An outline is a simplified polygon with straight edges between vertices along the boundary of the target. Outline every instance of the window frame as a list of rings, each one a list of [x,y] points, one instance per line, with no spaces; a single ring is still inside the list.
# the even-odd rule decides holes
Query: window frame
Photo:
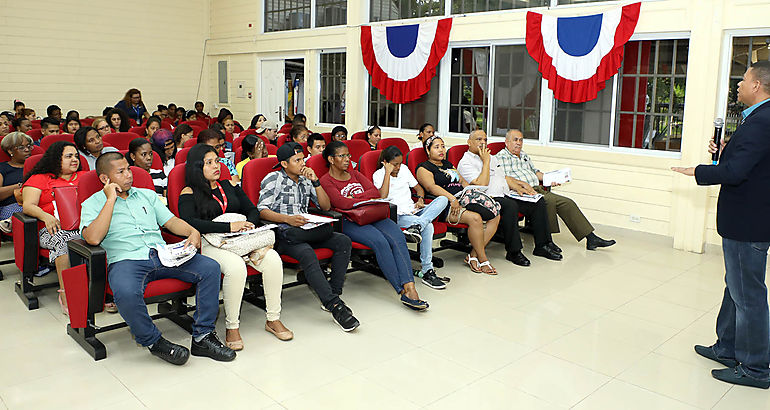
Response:
[[[306,28],[289,29],[272,31],[266,31],[266,26],[267,20],[266,16],[267,12],[267,7],[266,2],[269,0],[262,0],[261,3],[262,8],[260,17],[262,21],[261,26],[261,35],[271,35],[279,33],[287,33],[300,32],[304,30],[319,29],[331,29],[349,26],[347,22],[347,15],[345,24],[325,26],[316,26],[316,22],[317,12],[316,13],[317,0],[311,0],[310,21],[310,27]],[[347,11],[347,4],[349,0],[346,0],[346,13]]]
[[[317,50],[316,57],[316,71],[318,74],[316,77],[316,88],[318,91],[318,97],[315,103],[315,117],[317,120],[314,125],[325,127],[332,127],[340,124],[329,123],[321,122],[321,88],[322,82],[321,78],[322,60],[321,56],[324,54],[332,54],[341,53],[345,54],[345,70],[346,88],[347,86],[347,67],[348,61],[347,50],[344,46],[339,48],[326,48]]]

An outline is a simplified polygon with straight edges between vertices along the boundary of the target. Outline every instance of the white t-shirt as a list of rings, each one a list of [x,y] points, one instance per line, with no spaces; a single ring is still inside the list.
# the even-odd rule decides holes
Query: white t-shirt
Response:
[[[486,194],[492,197],[501,197],[510,191],[507,183],[503,167],[499,163],[495,156],[491,156],[490,163],[490,178]],[[469,184],[480,175],[483,165],[483,161],[478,155],[467,151],[459,162],[457,168],[458,172]]]
[[[417,180],[414,177],[407,166],[402,164],[400,167],[397,177],[390,176],[390,183],[387,200],[396,205],[398,214],[403,215],[414,213],[415,209],[414,203],[411,198],[412,194],[410,189],[418,184]],[[373,183],[378,189],[382,187],[385,174],[384,168],[379,168],[373,175]]]

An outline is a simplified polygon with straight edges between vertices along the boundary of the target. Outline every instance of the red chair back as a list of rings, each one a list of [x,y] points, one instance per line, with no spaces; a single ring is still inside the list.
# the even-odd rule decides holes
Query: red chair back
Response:
[[[197,144],[197,139],[193,138],[188,140],[183,144],[183,148],[190,148]]]
[[[5,150],[0,150],[0,162],[7,162],[11,159],[7,152],[3,151]]]
[[[25,134],[30,137],[35,141],[41,140],[42,136],[42,130],[39,128],[35,128],[30,130]]]
[[[268,155],[276,155],[277,153],[277,148],[275,145],[268,143],[265,144],[265,145],[268,152]]]
[[[377,170],[379,163],[379,157],[382,151],[383,150],[374,150],[376,151],[371,151],[364,154],[360,157],[360,161],[358,163],[358,170],[370,180],[373,178],[373,173]]]
[[[326,133],[321,133],[327,145],[331,142],[332,138],[332,136],[331,132],[324,132]]]
[[[351,155],[351,161],[358,163],[361,156],[366,153],[372,151],[370,146],[367,141],[359,140],[348,140],[342,141],[348,148]]]
[[[133,118],[129,118],[129,124],[132,126],[137,126],[137,122]]]
[[[225,131],[225,141],[228,142],[233,143],[234,139],[233,134],[229,132]]]
[[[178,151],[175,157],[175,164],[178,165],[186,162],[187,156],[190,150],[190,148],[186,147]]]
[[[41,120],[33,120],[29,122],[31,123],[30,124],[33,129],[37,129],[41,128]]]
[[[104,185],[98,177],[95,171],[90,171],[82,175],[81,179],[78,185],[78,203],[81,203],[97,192],[103,189]],[[151,177],[149,173],[138,167],[132,165],[131,169],[133,176],[133,187],[150,189],[154,191],[154,185]]]
[[[203,131],[207,127],[202,127],[195,125],[190,125],[193,131],[193,139],[196,139],[199,133]]]
[[[492,155],[496,154],[505,148],[505,142],[494,142],[488,144],[488,148],[489,148]]]
[[[185,121],[179,124],[187,124],[191,126],[192,127],[199,127],[203,129],[207,128],[209,124],[205,121],[201,120],[193,120],[189,121]]]
[[[325,159],[321,155],[316,155],[311,157],[306,160],[306,165],[314,170],[318,178],[320,178],[329,172],[329,168]],[[349,166],[348,171],[352,171],[353,169],[352,160]]]
[[[93,118],[82,118],[84,119],[80,119],[81,125],[84,126],[92,126],[93,123],[95,119]]]
[[[171,130],[173,126],[173,120],[168,118],[161,120],[161,128],[168,129],[166,130]]]
[[[153,161],[151,165],[151,169],[163,169],[163,164],[161,159],[158,153],[154,151],[153,152]],[[128,160],[128,151],[127,149],[125,150],[119,150],[119,152],[125,156]]]
[[[44,154],[45,150],[43,150],[40,146],[34,145],[36,146],[33,146],[31,151],[31,155],[40,155]]]
[[[273,167],[278,163],[277,158],[273,157],[250,160],[244,167],[242,173],[242,188],[247,195],[256,206],[259,200],[260,188],[262,181],[267,174],[274,171]]]
[[[136,134],[140,136],[145,137],[146,135],[146,131],[145,127],[141,126],[134,126],[130,128],[128,132]]]
[[[109,144],[115,148],[119,150],[127,150],[129,146],[130,142],[139,137],[137,134],[130,132],[119,132],[115,133],[111,133],[107,134],[103,137],[104,144]]]
[[[63,141],[74,142],[74,135],[70,134],[52,134],[54,135],[49,135],[45,137],[41,140],[40,147],[45,151],[54,143],[58,141]]]
[[[168,179],[167,191],[168,207],[175,216],[179,216],[178,204],[181,191],[186,185],[185,176],[186,163],[177,165],[169,172]],[[220,181],[230,180],[231,176],[225,165],[220,162]]]
[[[282,125],[280,129],[278,131],[279,134],[288,134],[292,127],[292,125],[291,123],[287,123],[287,124]]]
[[[410,151],[407,158],[407,165],[411,172],[416,178],[416,169],[419,164],[428,160],[427,154],[425,152],[423,148],[415,148]]]
[[[457,168],[459,161],[462,157],[468,150],[468,144],[462,145],[456,145],[450,148],[447,152],[447,160],[451,163]]]
[[[367,141],[367,131],[359,131],[355,133],[350,137],[350,140],[362,140]]]
[[[388,147],[395,145],[404,156],[408,154],[410,149],[408,143],[402,138],[395,137],[393,138],[385,138],[380,140],[377,146],[378,150],[383,150]]]
[[[248,135],[257,135],[256,130],[257,129],[246,129],[239,133],[239,139]]]

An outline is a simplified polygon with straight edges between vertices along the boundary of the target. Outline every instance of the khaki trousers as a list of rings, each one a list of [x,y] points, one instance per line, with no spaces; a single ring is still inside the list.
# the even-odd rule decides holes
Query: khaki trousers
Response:
[[[560,231],[557,216],[561,218],[577,241],[580,241],[595,230],[593,227],[573,200],[569,198],[547,191],[541,186],[537,186],[533,188],[539,193],[543,194],[546,205],[549,224],[552,233],[557,233]]]

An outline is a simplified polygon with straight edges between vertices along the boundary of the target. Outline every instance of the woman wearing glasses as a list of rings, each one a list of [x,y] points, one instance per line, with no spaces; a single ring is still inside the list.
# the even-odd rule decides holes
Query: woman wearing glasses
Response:
[[[85,158],[90,170],[95,169],[96,161],[101,154],[108,152],[114,152],[119,151],[113,147],[105,147],[102,141],[102,137],[95,127],[86,126],[77,130],[74,135],[74,142],[80,154]]]
[[[105,118],[101,117],[97,117],[93,122],[91,126],[92,127],[97,130],[97,131],[101,137],[104,137],[105,135],[113,132],[109,124]]]
[[[5,230],[6,226],[2,221],[8,220],[7,227],[10,228],[10,219],[14,212],[22,212],[22,207],[17,202],[14,191],[21,188],[21,184],[23,179],[23,167],[26,160],[31,154],[33,143],[32,138],[21,132],[11,132],[4,136],[0,144],[0,148],[11,157],[9,161],[0,163],[0,221],[0,229]]]

